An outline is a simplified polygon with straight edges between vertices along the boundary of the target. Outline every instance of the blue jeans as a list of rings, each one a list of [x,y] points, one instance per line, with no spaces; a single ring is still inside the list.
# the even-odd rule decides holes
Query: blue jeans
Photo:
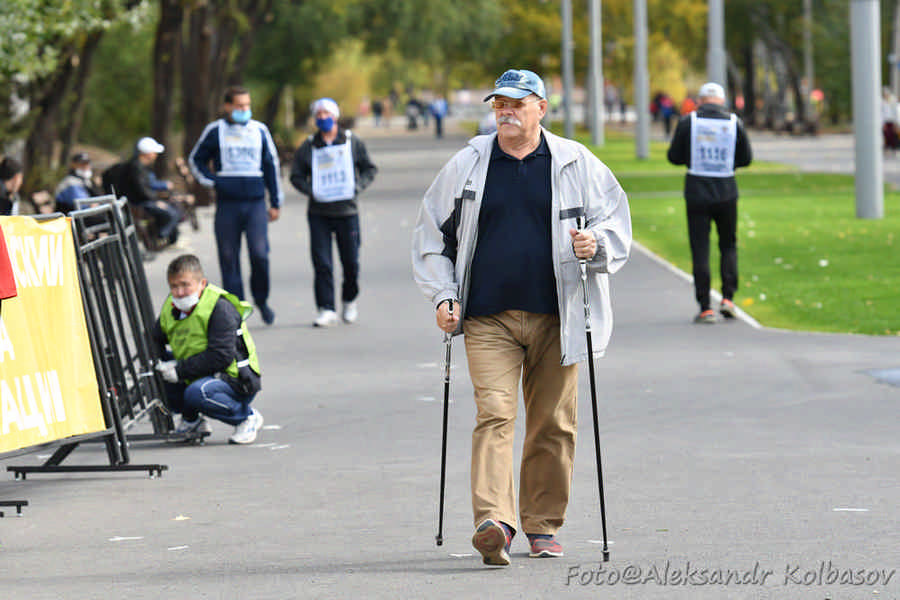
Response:
[[[153,217],[156,222],[158,238],[173,242],[178,238],[178,226],[180,218],[180,213],[174,206],[162,201],[153,201],[140,204],[141,208]]]
[[[267,234],[268,222],[268,213],[264,197],[259,199],[242,201],[226,200],[217,202],[214,224],[223,288],[244,300],[244,291],[241,270],[240,255],[242,234],[246,234],[250,263],[250,289],[254,302],[258,305],[265,305],[270,292],[269,261],[268,255],[270,247]]]
[[[355,300],[359,292],[358,288],[360,232],[358,215],[339,217],[329,217],[312,214],[308,214],[310,233],[311,254],[315,274],[314,289],[317,308],[335,310],[335,302],[332,253],[332,235],[336,238],[338,250],[343,272],[343,279],[341,295],[343,303]]]
[[[235,426],[247,419],[252,412],[250,405],[255,395],[251,396],[241,396],[236,393],[229,384],[219,379],[207,376],[199,379],[186,386],[182,383],[170,384],[165,385],[170,408],[173,412],[180,413],[185,420],[192,421],[196,420],[201,414],[226,423]]]

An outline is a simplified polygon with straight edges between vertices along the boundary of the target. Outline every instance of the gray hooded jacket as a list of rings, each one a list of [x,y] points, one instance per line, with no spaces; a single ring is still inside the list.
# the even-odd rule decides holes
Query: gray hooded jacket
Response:
[[[598,243],[596,255],[588,261],[588,290],[591,308],[592,341],[595,358],[603,356],[611,334],[613,322],[607,274],[616,272],[627,261],[631,244],[631,221],[626,195],[610,170],[583,145],[542,130],[551,154],[551,221],[557,224],[551,229],[554,270],[559,307],[562,356],[559,361],[565,366],[586,360],[587,352],[580,266],[574,253],[569,230],[577,227],[576,219],[583,214]],[[444,166],[425,194],[413,235],[412,257],[414,278],[427,299],[436,307],[444,300],[452,299],[461,303],[461,323],[465,316],[471,264],[477,240],[479,213],[493,142],[496,134],[476,136]],[[454,334],[463,333],[461,325]]]

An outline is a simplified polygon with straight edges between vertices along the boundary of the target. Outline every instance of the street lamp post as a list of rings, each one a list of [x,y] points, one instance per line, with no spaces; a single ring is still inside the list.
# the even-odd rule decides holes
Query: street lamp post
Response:
[[[634,57],[634,101],[636,117],[636,133],[635,138],[637,159],[649,158],[649,85],[647,45],[647,9],[646,0],[634,0],[634,9],[633,13],[635,46]]]
[[[604,145],[604,105],[603,101],[604,87],[604,82],[602,64],[601,0],[590,0],[590,87],[591,92],[590,103],[590,117],[591,139],[592,144],[599,146]]]
[[[727,89],[726,57],[724,41],[724,9],[723,0],[708,0],[708,38],[707,73],[708,80],[718,83]]]
[[[858,218],[874,219],[883,217],[883,161],[880,136],[881,92],[879,0],[851,0],[850,7],[852,83],[852,108],[855,136],[855,174],[856,214]]]
[[[572,112],[573,89],[574,87],[572,25],[572,11],[571,0],[562,0],[561,5],[562,31],[562,65],[563,93],[562,97],[564,121],[564,129],[565,137],[574,138],[574,126]]]

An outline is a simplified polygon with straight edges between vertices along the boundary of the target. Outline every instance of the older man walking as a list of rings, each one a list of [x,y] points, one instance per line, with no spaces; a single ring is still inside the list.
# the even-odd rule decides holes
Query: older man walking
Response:
[[[722,286],[722,300],[719,307],[720,313],[726,318],[736,318],[736,309],[732,299],[738,284],[737,250],[736,243],[738,190],[734,174],[735,168],[749,165],[753,157],[749,140],[739,119],[724,107],[725,93],[721,85],[710,82],[703,85],[698,93],[700,106],[679,121],[667,154],[668,161],[676,165],[688,165],[684,188],[696,299],[701,310],[694,318],[694,322],[711,324],[716,322],[716,316],[711,307],[710,292],[709,241],[711,223],[715,223],[718,235]]]
[[[587,260],[595,357],[603,355],[613,326],[607,274],[617,271],[627,260],[631,242],[631,224],[626,195],[608,168],[581,144],[552,134],[539,125],[549,106],[542,78],[529,70],[505,71],[490,95],[498,127],[497,133],[475,137],[444,166],[424,196],[415,230],[412,255],[415,279],[435,308],[437,327],[446,332],[463,333],[478,413],[472,440],[471,488],[475,530],[473,544],[488,565],[508,565],[511,539],[521,527],[529,540],[531,557],[563,556],[556,534],[564,521],[572,480],[576,431],[577,363],[587,359],[582,291],[578,258]],[[526,427],[520,474],[517,516],[513,464],[513,436],[520,376],[523,384]],[[580,231],[575,223],[584,215],[587,225]]]

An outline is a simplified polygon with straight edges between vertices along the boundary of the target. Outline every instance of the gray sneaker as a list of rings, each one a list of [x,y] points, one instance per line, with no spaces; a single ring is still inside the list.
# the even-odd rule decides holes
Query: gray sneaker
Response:
[[[196,420],[190,421],[185,420],[183,416],[178,420],[180,421],[173,432],[179,434],[197,432],[204,433],[212,433],[211,427],[204,417],[201,415]]]
[[[234,444],[250,444],[256,440],[257,436],[263,425],[263,416],[253,407],[251,414],[242,422],[236,426],[233,434],[229,439],[229,443]]]
[[[711,308],[700,312],[694,319],[694,323],[709,324],[715,324],[717,320],[714,312]]]
[[[727,299],[723,299],[720,304],[719,312],[727,319],[733,319],[737,316],[735,304],[731,300]]]

